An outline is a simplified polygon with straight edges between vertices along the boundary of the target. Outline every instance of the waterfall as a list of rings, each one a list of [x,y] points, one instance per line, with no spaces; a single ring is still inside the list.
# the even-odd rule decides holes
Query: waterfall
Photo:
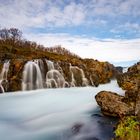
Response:
[[[65,86],[65,80],[61,73],[57,70],[51,70],[47,72],[46,79],[46,84],[50,83],[48,84],[52,86],[50,87],[54,87],[52,85],[52,81],[54,81],[56,89],[57,87],[60,88]]]
[[[48,67],[48,71],[46,75],[46,84],[48,88],[61,88],[65,87],[65,83],[66,83],[64,78],[62,74],[56,69],[55,70],[54,63],[51,61],[46,60],[47,65]],[[60,67],[58,68],[62,70],[63,69],[59,66],[57,67]]]
[[[127,72],[128,71],[128,67],[124,67],[123,69],[123,73]]]
[[[46,60],[47,65],[48,67],[48,71],[52,70],[53,68],[54,70],[54,63],[52,61]]]
[[[0,74],[0,89],[3,94],[4,91],[5,93],[4,88],[2,84],[3,81],[5,81],[7,85],[8,79],[7,81],[8,70],[9,72],[10,61],[9,60],[5,62],[3,66],[2,70]]]
[[[44,79],[45,77],[45,70],[43,60],[39,59],[33,61],[35,61],[35,64],[36,62],[38,66],[39,66],[43,80],[46,80]]]
[[[75,87],[75,82],[76,82],[74,78],[74,74],[72,69],[74,69],[73,65],[72,67],[70,63],[70,67],[71,79],[71,87]]]
[[[82,86],[88,86],[88,80],[85,76],[83,69],[80,69],[82,78]]]
[[[94,84],[91,74],[90,76],[90,81],[92,86],[94,86]]]
[[[88,81],[86,77],[85,76],[84,71],[80,68],[76,66],[72,66],[71,63],[67,68],[67,72],[63,64],[63,69],[62,68],[59,64],[60,63],[53,62],[49,60],[44,60],[46,61],[39,59],[41,60],[37,60],[29,61],[25,64],[23,72],[22,89],[23,90],[30,90],[44,88],[60,88],[67,87],[84,86],[88,86]],[[64,68],[65,70],[64,72],[63,70]],[[66,78],[67,80],[67,81],[65,80]],[[47,69],[46,67],[47,65]]]
[[[87,78],[86,78],[83,70],[76,66],[72,66],[70,63],[71,80],[71,86],[74,86],[75,88],[76,84],[82,86],[88,86],[88,82]]]
[[[23,74],[22,89],[23,90],[30,90],[43,88],[43,81],[41,71],[40,69],[38,60],[34,60],[36,61],[29,61],[25,64]]]

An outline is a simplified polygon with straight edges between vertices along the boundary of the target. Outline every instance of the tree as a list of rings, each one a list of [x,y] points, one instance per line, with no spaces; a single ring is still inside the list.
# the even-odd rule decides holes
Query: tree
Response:
[[[22,32],[16,28],[10,28],[9,31],[10,37],[14,40],[20,40],[22,36]]]
[[[9,38],[9,36],[8,29],[4,28],[5,29],[0,29],[0,38],[5,40]]]
[[[20,40],[22,36],[22,32],[16,28],[12,28],[8,29],[4,28],[5,29],[0,29],[0,38],[5,40],[10,39],[15,40],[13,41]]]

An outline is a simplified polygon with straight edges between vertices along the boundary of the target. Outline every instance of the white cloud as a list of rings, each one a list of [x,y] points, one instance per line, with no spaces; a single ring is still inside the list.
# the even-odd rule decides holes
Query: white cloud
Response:
[[[117,27],[115,27],[115,28],[110,30],[111,33],[117,34],[125,32],[130,33],[140,33],[140,24],[139,23],[127,22],[123,24],[122,24]]]
[[[11,3],[10,1],[7,3],[0,3],[0,12],[1,26],[7,27],[11,27],[11,26],[19,28],[39,27],[54,26],[64,26],[68,25],[75,26],[82,24],[85,20],[86,14],[84,8],[85,7],[81,4],[77,4],[73,2],[70,3],[61,7],[61,5],[64,4],[59,2],[59,5],[56,4],[52,2],[52,3],[45,0],[40,1],[36,0],[33,1],[29,0],[20,1],[16,0],[13,0]]]
[[[0,12],[1,26],[5,27],[9,27],[13,26],[19,28],[41,27],[51,26],[54,27],[71,26],[75,26],[83,24],[86,25],[89,23],[94,25],[95,21],[96,23],[99,18],[101,24],[101,20],[102,24],[99,25],[105,25],[104,20],[102,17],[108,17],[112,16],[113,17],[117,17],[126,15],[131,17],[139,17],[140,13],[140,4],[139,0],[125,0],[127,1],[119,0],[91,0],[87,2],[87,1],[82,0],[78,2],[75,1],[77,0],[70,0],[66,3],[65,1],[61,0],[57,1],[37,0],[31,1],[33,0],[6,0],[8,1],[1,0],[0,7]]]
[[[65,6],[63,10],[59,7],[51,7],[46,13],[46,21],[48,21],[50,27],[51,26],[53,25],[57,26],[61,26],[70,25],[68,26],[75,25],[79,25],[83,23],[85,19],[85,15],[86,15],[84,11],[84,8],[82,4],[77,4],[77,5],[74,3],[70,3],[70,4]]]
[[[39,43],[49,47],[50,46],[61,45],[64,47],[77,54],[84,58],[92,58],[97,59],[102,61],[119,62],[124,61],[139,60],[140,56],[140,39],[125,40],[113,39],[108,39],[100,40],[96,38],[88,38],[84,37],[76,36],[73,37],[67,34],[28,34],[25,36],[31,40],[36,41]]]

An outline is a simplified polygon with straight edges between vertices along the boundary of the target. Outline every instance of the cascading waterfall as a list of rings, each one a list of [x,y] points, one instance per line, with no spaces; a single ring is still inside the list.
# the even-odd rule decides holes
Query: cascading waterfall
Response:
[[[25,64],[23,72],[22,89],[23,90],[29,90],[45,88],[58,88],[69,87],[82,86],[86,86],[88,85],[88,81],[87,78],[86,78],[83,70],[76,66],[73,66],[70,64],[69,70],[66,72],[70,73],[69,77],[67,77],[65,78],[70,80],[67,81],[65,80],[63,70],[59,64],[60,63],[53,63],[52,61],[48,60],[43,61],[43,60],[39,59],[41,60],[36,59],[38,60],[29,61]],[[46,66],[48,71],[45,70]],[[71,80],[69,79],[71,78]],[[44,63],[45,62],[47,63]]]
[[[54,63],[52,61],[46,60],[47,65],[48,67],[48,71],[49,71],[56,68],[54,68]]]
[[[91,76],[90,77],[90,81],[92,86],[95,86],[93,80]]]
[[[39,89],[43,88],[43,81],[41,72],[40,68],[38,64],[38,60],[34,60],[36,61],[29,61],[25,64],[23,74],[22,89],[23,90],[28,90]]]
[[[51,61],[46,60],[47,65],[48,67],[48,71],[46,75],[46,84],[48,88],[53,88],[51,87],[56,88],[61,88],[65,87],[65,80],[63,76],[59,71],[55,69],[54,65],[55,64]]]
[[[71,79],[71,84],[70,82],[71,87],[75,87],[75,83],[76,81],[75,80],[73,71],[74,67],[73,66],[72,67],[70,63],[70,67]]]
[[[60,66],[58,62],[57,62],[55,66],[55,70],[56,68],[63,76],[63,70]]]
[[[88,86],[88,80],[85,76],[83,69],[80,69],[82,78],[82,86]]]
[[[49,86],[47,85],[48,88],[51,84],[51,86],[52,88],[54,84],[56,88],[61,88],[65,86],[65,80],[61,73],[57,70],[51,70],[47,72],[46,79],[46,84],[49,84]]]
[[[3,85],[2,87],[2,82],[5,81],[7,85],[8,79],[7,81],[8,70],[9,72],[10,61],[9,60],[5,62],[3,66],[2,70],[0,74],[0,88],[2,93],[5,92],[4,89]]]
[[[128,71],[128,67],[124,67],[123,69],[123,73],[127,72]]]
[[[78,82],[81,78],[81,81],[82,85],[80,86],[88,86],[88,82],[87,78],[86,78],[83,70],[76,66],[72,66],[70,63],[71,80],[71,86],[75,87],[78,79]],[[76,79],[74,78],[77,77]]]
[[[45,71],[44,64],[43,60],[39,59],[33,61],[35,61],[35,64],[36,62],[38,66],[39,66],[43,80],[44,83],[45,81]]]

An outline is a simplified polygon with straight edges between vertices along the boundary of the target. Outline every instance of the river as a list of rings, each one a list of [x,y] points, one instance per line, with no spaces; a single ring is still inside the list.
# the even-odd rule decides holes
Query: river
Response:
[[[116,119],[111,118],[103,116],[100,112],[100,109],[96,103],[94,97],[99,91],[106,90],[116,92],[120,94],[124,94],[124,91],[119,88],[116,82],[116,80],[112,80],[110,83],[102,85],[98,87],[65,88],[51,89],[45,89],[30,91],[22,91],[10,93],[5,93],[0,95],[0,139],[3,140],[109,140],[113,135],[113,126],[116,122]]]

